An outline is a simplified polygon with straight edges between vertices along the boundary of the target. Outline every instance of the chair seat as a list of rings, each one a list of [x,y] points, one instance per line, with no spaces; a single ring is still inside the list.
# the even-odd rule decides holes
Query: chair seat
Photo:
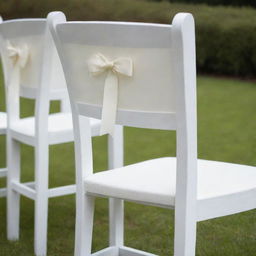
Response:
[[[73,128],[72,117],[71,113],[56,113],[49,115],[48,124],[48,134],[49,144],[55,144],[73,141],[74,139],[73,132]],[[30,144],[33,144],[33,140],[35,136],[35,117],[29,117],[21,119],[15,123],[13,125],[11,129],[12,136],[22,142]],[[92,134],[93,136],[97,134],[99,130],[100,126],[100,120],[91,118],[90,120],[92,129]]]
[[[0,134],[4,134],[6,133],[7,121],[7,116],[5,112],[0,112]]]
[[[87,192],[100,195],[125,199],[127,200],[159,205],[174,206],[176,189],[176,158],[168,157],[150,160],[116,169],[97,173],[86,178],[85,187]],[[202,160],[198,160],[198,192],[197,199],[201,200],[233,194],[250,190],[256,188],[256,167],[214,161]]]

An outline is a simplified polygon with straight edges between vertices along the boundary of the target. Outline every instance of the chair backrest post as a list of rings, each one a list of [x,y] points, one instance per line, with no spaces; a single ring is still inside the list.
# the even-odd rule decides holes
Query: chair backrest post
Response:
[[[75,153],[76,179],[76,206],[78,207],[79,203],[84,202],[83,198],[84,192],[85,194],[84,181],[85,177],[93,173],[93,162],[92,149],[91,130],[89,118],[83,116],[79,116],[73,113],[78,113],[77,107],[71,99],[70,104],[72,112],[73,126],[74,135]],[[47,17],[47,25],[50,30],[56,46],[58,53],[59,51],[59,43],[58,38],[56,35],[56,26],[58,23],[62,23],[66,22],[66,18],[63,12],[50,12]],[[81,224],[84,220],[84,216],[79,213],[79,211],[76,211],[76,232],[75,236],[79,240]],[[64,62],[62,59],[62,54],[59,54],[60,59],[62,64],[63,70],[65,70],[64,66]],[[69,94],[70,96],[72,93],[68,86]],[[64,72],[64,74],[67,82],[68,78]]]
[[[196,103],[196,69],[194,20],[191,14],[181,13],[173,19],[173,35],[175,39],[176,57],[179,55],[179,59],[176,59],[176,73],[179,74],[179,70],[183,70],[183,75],[176,78],[180,80],[177,84],[179,87],[177,90],[177,96],[178,100],[176,101],[177,107],[177,175],[176,182],[175,215],[183,229],[187,229],[189,225],[194,225],[196,218],[197,179],[197,126]],[[187,223],[183,223],[185,219]],[[182,239],[186,239],[184,236]]]
[[[83,116],[73,115],[72,114],[73,121],[73,125],[75,141],[75,149],[76,153],[75,157],[76,167],[76,177],[77,191],[83,188],[83,184],[84,176],[90,175],[93,171],[92,150],[91,134],[91,130],[89,120],[90,119]],[[63,12],[50,12],[47,17],[47,25],[50,30],[58,51],[59,53],[59,44],[58,37],[56,37],[56,33],[55,29],[57,24],[66,22],[66,18]],[[78,113],[77,107],[71,99],[70,104],[73,113]],[[62,66],[66,64],[63,60],[61,60]],[[72,93],[68,86],[69,94],[73,94]],[[64,72],[64,74],[67,82],[68,78]],[[62,54],[59,54],[59,58],[62,59]],[[89,156],[84,159],[84,155]],[[65,67],[62,68],[65,69]]]
[[[52,12],[48,14],[47,19],[48,29],[51,29],[51,26],[53,26],[59,22],[63,22],[66,21],[66,17],[65,17],[64,13],[60,12]],[[70,109],[71,107],[69,98],[65,98],[61,100],[61,112],[70,112]],[[51,36],[54,37],[54,34],[51,33]],[[54,38],[54,41],[56,41],[56,38]],[[51,25],[52,21],[54,23]]]
[[[49,75],[51,71],[52,67],[52,59],[53,43],[51,40],[51,36],[49,31],[46,26],[45,31],[44,42],[42,62],[41,66],[40,79],[40,83],[39,87],[37,91],[36,99],[35,112],[35,130],[37,141],[41,146],[41,143],[47,143],[47,135],[48,131],[44,128],[48,126],[48,117],[50,109],[49,90]]]
[[[60,111],[64,113],[71,112],[71,108],[69,98],[63,98],[65,99],[61,99],[60,106]]]

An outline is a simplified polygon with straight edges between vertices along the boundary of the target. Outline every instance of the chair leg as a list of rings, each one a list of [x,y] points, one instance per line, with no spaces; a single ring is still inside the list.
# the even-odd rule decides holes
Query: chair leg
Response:
[[[195,256],[196,240],[196,220],[193,213],[189,214],[189,212],[185,213],[185,211],[180,211],[178,214],[175,209],[175,225],[174,246],[174,256]]]
[[[34,243],[35,253],[38,256],[45,256],[47,253],[47,241],[48,207],[48,180],[49,164],[48,166],[49,160],[49,149],[48,145],[41,145],[35,148],[35,187],[36,191],[35,206],[35,236],[34,234],[35,239]]]
[[[124,205],[123,200],[111,198],[109,201],[109,228],[110,226],[109,235],[109,242],[110,246],[122,246],[124,243]],[[123,145],[123,127],[119,125],[115,125],[115,134],[113,138],[110,135],[108,138],[108,157],[109,169],[117,168],[123,166],[123,154],[124,150]]]
[[[91,254],[92,237],[93,229],[94,204],[95,198],[91,196],[84,194],[86,195],[79,195],[83,197],[84,198],[81,197],[80,204],[79,202],[77,203],[76,216],[76,227],[75,248],[75,256],[90,256]]]
[[[123,246],[124,242],[124,204],[123,200],[111,198],[109,200],[109,224],[110,228],[109,235],[109,245],[112,246]]]
[[[11,186],[12,182],[20,182],[20,146],[19,142],[16,141],[11,138],[8,138],[7,149],[7,166],[10,166],[9,167],[7,175],[7,236],[9,240],[18,240],[19,238],[19,230],[20,210],[20,194],[14,191]]]

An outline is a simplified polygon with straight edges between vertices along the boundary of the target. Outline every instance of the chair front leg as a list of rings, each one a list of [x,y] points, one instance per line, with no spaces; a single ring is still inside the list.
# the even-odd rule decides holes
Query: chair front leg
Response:
[[[196,215],[192,210],[190,211],[185,208],[182,209],[182,207],[179,207],[175,208],[175,222],[174,243],[174,256],[195,256],[196,240],[196,224],[197,224],[195,215]]]
[[[49,147],[45,142],[45,145],[41,145],[35,148],[35,180],[36,184],[35,189],[36,187],[35,210],[35,239],[34,243],[35,251],[36,256],[46,256],[47,252],[47,239],[48,205],[48,188],[49,158]]]
[[[92,196],[86,195],[88,194],[82,195],[80,192],[79,196],[77,193],[77,197],[76,222],[76,227],[75,248],[75,256],[90,256],[91,254],[92,239],[93,229],[94,206],[95,198]]]
[[[19,231],[20,209],[20,194],[13,190],[12,187],[12,183],[15,182],[20,182],[20,143],[8,136],[7,141],[7,166],[9,166],[8,172],[7,175],[7,236],[9,240],[18,240],[19,238]]]

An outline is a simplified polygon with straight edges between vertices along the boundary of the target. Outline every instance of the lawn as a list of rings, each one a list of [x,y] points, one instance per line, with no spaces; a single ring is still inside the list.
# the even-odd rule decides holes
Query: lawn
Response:
[[[198,82],[198,150],[200,158],[233,162],[252,165],[256,166],[256,84],[251,82],[205,77],[199,77]],[[240,214],[202,222],[198,224],[197,256],[256,256],[256,210]],[[130,203],[126,203],[125,226],[126,233],[125,238],[126,245],[151,252],[160,255],[172,255],[173,247],[173,211]],[[48,256],[60,256],[73,255],[75,210],[75,196],[68,196],[49,200]],[[155,131],[143,129],[125,128],[125,165],[151,158],[171,155],[175,155],[175,133],[167,131]],[[0,255],[17,256],[28,256],[33,255],[33,201],[22,197],[21,206],[20,241],[16,242],[8,242],[6,238],[6,198],[0,198]],[[72,143],[50,147],[50,187],[74,183],[74,152]],[[106,199],[97,199],[96,203],[95,224],[93,244],[93,251],[106,247],[108,242],[107,203]],[[105,170],[107,165],[106,144],[106,136],[93,138],[95,171]],[[33,177],[33,148],[23,145],[22,150],[22,181],[30,181]],[[22,103],[22,116],[31,114],[31,102],[25,99]],[[4,136],[0,137],[0,164],[4,166]],[[52,108],[57,110],[58,104],[54,103]],[[1,101],[1,111],[3,107],[3,101]],[[1,87],[1,95],[3,95],[3,88]],[[0,185],[3,186],[5,181],[3,180]]]

